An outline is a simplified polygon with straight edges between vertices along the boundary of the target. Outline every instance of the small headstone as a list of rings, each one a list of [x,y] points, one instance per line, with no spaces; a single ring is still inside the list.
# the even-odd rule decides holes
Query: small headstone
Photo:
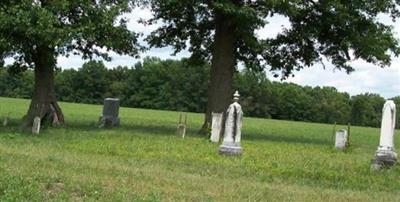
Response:
[[[345,150],[347,148],[348,144],[348,131],[344,129],[343,129],[336,131],[335,140],[335,148],[341,150]]]
[[[225,129],[223,142],[221,146],[219,148],[219,153],[223,155],[241,155],[242,153],[242,149],[240,144],[241,138],[241,130],[242,126],[243,112],[240,104],[238,103],[240,95],[239,94],[237,90],[234,95],[233,103],[230,105],[226,113]]]
[[[180,114],[179,121],[177,127],[177,136],[180,137],[185,138],[186,130],[187,120],[187,116],[185,113],[184,120],[183,122],[182,118],[182,114]]]
[[[113,98],[106,98],[104,101],[103,111],[103,115],[100,117],[99,122],[99,127],[116,127],[120,125],[119,113],[119,109],[120,103],[119,99]]]
[[[380,143],[376,152],[375,157],[372,161],[371,168],[373,170],[379,170],[390,167],[396,164],[397,160],[397,154],[395,150],[394,143],[395,126],[396,114],[396,107],[394,102],[388,99],[384,105],[383,109],[381,126],[380,139]]]
[[[33,123],[32,129],[32,133],[37,135],[38,134],[40,133],[41,122],[41,118],[39,117],[35,117]]]
[[[223,117],[223,113],[212,113],[212,121],[211,136],[210,138],[211,142],[218,143],[219,141],[222,128]]]
[[[3,121],[3,126],[6,127],[7,126],[9,121],[9,117],[5,117]]]

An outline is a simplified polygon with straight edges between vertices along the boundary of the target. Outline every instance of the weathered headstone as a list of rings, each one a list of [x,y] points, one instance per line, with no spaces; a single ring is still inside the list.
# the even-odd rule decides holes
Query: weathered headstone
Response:
[[[185,113],[184,120],[183,122],[182,118],[182,114],[180,114],[179,121],[177,127],[177,136],[180,137],[185,138],[186,130],[187,120],[187,116]]]
[[[9,122],[9,116],[6,116],[3,121],[3,125],[5,128],[8,124]]]
[[[348,131],[344,129],[343,129],[336,131],[335,138],[335,148],[341,150],[345,150],[347,148],[348,144]]]
[[[116,127],[120,125],[119,112],[120,100],[115,98],[106,98],[104,101],[103,111],[103,115],[100,117],[99,122],[99,127]]]
[[[212,121],[211,136],[210,138],[211,142],[218,143],[219,141],[222,128],[223,117],[223,113],[212,113]]]
[[[375,157],[372,161],[371,169],[376,170],[381,170],[379,169],[390,167],[396,164],[397,160],[397,154],[395,150],[394,143],[395,122],[396,118],[396,107],[394,102],[388,99],[384,105],[383,109],[381,126],[380,139],[380,143],[376,152]]]
[[[241,155],[242,153],[242,149],[240,144],[241,138],[241,130],[242,126],[243,112],[241,107],[239,103],[238,103],[240,95],[239,94],[237,90],[234,95],[233,103],[230,105],[226,113],[225,129],[223,142],[221,146],[219,148],[219,153],[225,155]]]
[[[41,118],[39,117],[35,117],[33,122],[32,129],[32,133],[38,135],[40,132],[41,122]]]

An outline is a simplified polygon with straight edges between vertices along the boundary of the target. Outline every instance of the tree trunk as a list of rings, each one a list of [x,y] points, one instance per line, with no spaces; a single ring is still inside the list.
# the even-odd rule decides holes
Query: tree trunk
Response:
[[[54,70],[56,63],[56,59],[54,55],[54,50],[50,48],[44,47],[38,47],[33,57],[33,61],[35,66],[34,70],[35,76],[34,90],[30,106],[26,116],[24,118],[24,122],[23,126],[26,128],[32,128],[34,117],[41,117],[41,125],[57,125],[64,124],[64,117],[62,113],[61,109],[57,103],[54,86]]]
[[[236,38],[235,34],[236,30],[236,26],[231,17],[223,14],[217,13],[216,16],[216,24],[213,55],[211,67],[210,78],[211,78],[208,91],[208,100],[204,123],[201,130],[202,133],[206,133],[209,131],[211,123],[211,113],[222,113],[226,110],[232,99],[232,92],[233,94],[232,86],[235,67],[235,58],[234,58]]]

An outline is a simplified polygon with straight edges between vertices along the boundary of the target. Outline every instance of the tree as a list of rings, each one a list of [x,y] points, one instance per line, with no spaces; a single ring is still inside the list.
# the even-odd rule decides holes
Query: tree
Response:
[[[382,115],[382,108],[386,100],[377,94],[373,94],[367,93],[365,94],[358,95],[352,97],[352,112],[351,114],[352,124],[356,125],[365,126],[380,127]]]
[[[398,55],[400,51],[398,42],[394,37],[393,28],[379,22],[376,17],[381,14],[388,14],[394,19],[399,18],[398,1],[392,0],[373,1],[369,0],[350,1],[334,0],[292,0],[284,1],[260,0],[256,1],[234,0],[167,0],[163,1],[153,0],[143,0],[152,10],[154,17],[144,23],[150,24],[162,21],[161,27],[151,33],[147,40],[151,46],[158,47],[170,46],[174,47],[176,53],[185,49],[192,53],[192,61],[199,61],[211,58],[211,79],[209,87],[207,111],[204,126],[208,126],[211,120],[211,112],[223,112],[231,101],[232,89],[232,82],[236,64],[240,61],[244,62],[248,68],[259,70],[267,66],[278,76],[284,78],[293,75],[293,71],[312,66],[316,63],[321,63],[325,56],[336,68],[345,70],[349,73],[354,70],[348,62],[354,59],[361,59],[382,66],[388,66],[391,61],[391,54]],[[262,40],[258,38],[255,31],[267,25],[267,16],[281,15],[286,17],[292,25],[274,38]]]
[[[64,124],[64,117],[56,99],[54,87],[54,72],[57,62],[57,57],[62,55],[79,54],[86,60],[96,56],[109,60],[108,51],[114,51],[119,54],[137,55],[139,48],[137,44],[137,35],[127,29],[127,20],[119,16],[124,13],[129,12],[134,4],[128,0],[119,0],[109,1],[103,0],[95,1],[77,0],[73,1],[63,0],[56,1],[52,0],[1,0],[0,5],[0,61],[8,57],[14,57],[14,67],[27,67],[34,68],[35,79],[34,90],[31,103],[24,122],[25,127],[32,125],[34,117],[41,117],[43,122],[49,122],[53,124]]]

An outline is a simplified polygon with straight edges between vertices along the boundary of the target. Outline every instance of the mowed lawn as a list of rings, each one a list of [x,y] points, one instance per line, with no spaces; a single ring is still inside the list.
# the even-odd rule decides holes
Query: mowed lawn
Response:
[[[203,114],[188,113],[188,133],[185,139],[176,137],[175,132],[178,112],[123,108],[120,110],[121,127],[113,129],[100,129],[95,126],[102,110],[102,106],[81,104],[61,103],[67,122],[66,127],[45,129],[39,136],[19,132],[20,120],[28,108],[29,100],[0,98],[0,117],[10,113],[11,123],[6,127],[0,126],[0,201],[168,201],[348,201],[400,201],[400,165],[386,171],[378,172],[370,172],[370,162],[379,143],[379,129],[373,128],[351,127],[351,149],[345,152],[333,150],[332,125],[249,118],[244,119],[242,142],[244,153],[242,157],[227,157],[218,155],[218,144],[213,144],[204,137],[196,134],[202,123]],[[400,146],[399,132],[397,130],[396,145]]]

